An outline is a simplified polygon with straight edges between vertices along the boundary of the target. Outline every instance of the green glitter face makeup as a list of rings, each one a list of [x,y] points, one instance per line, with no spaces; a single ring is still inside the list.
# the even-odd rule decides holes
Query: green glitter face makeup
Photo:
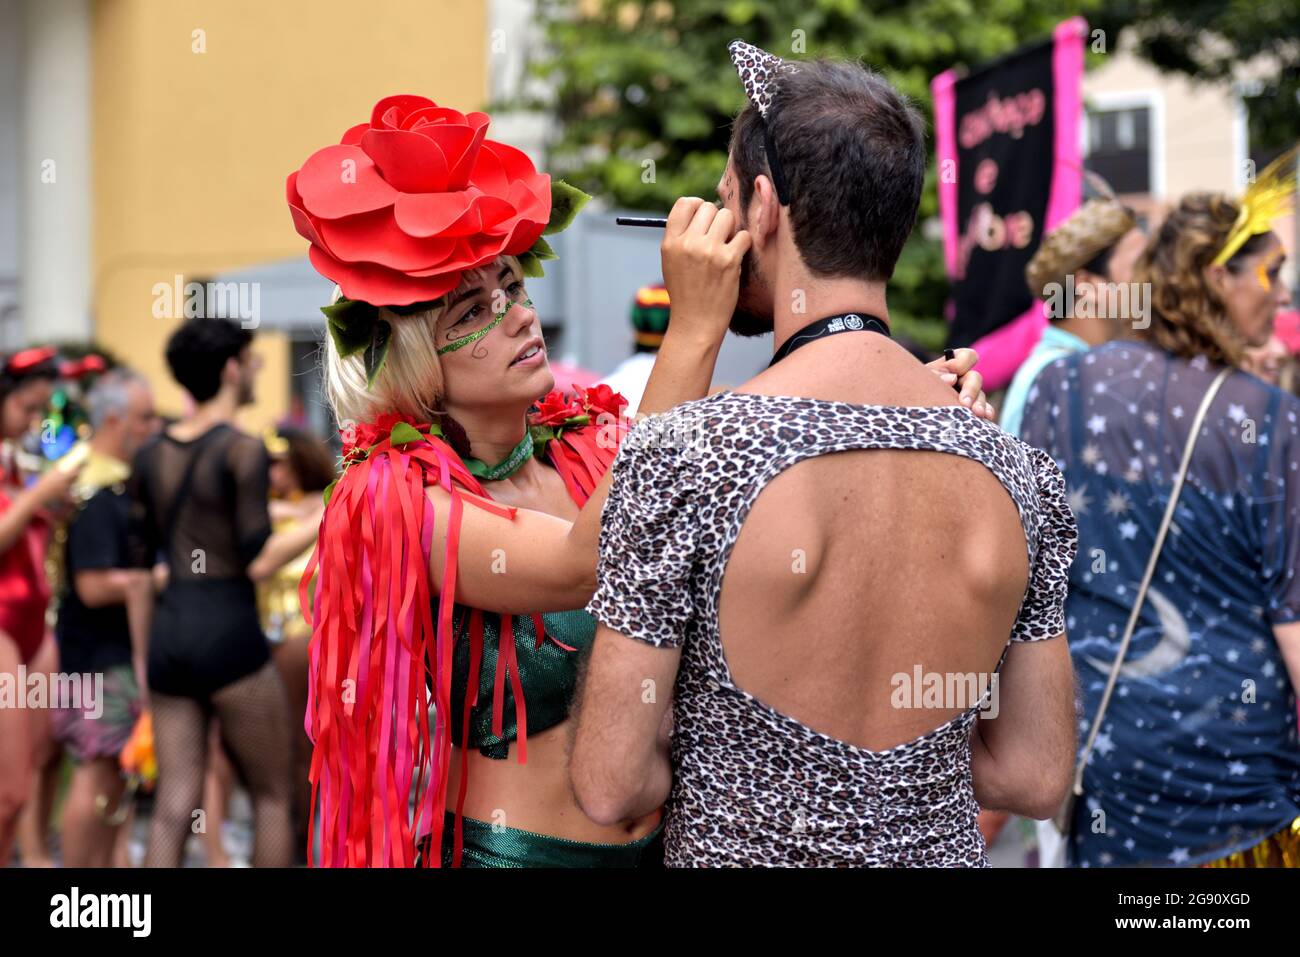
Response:
[[[520,291],[525,297],[521,299],[510,298],[509,303],[503,311],[495,314],[493,320],[481,329],[451,341],[437,350],[438,355],[443,355],[457,350],[482,338],[503,321],[510,309],[517,305],[521,305],[527,308],[532,308],[533,304],[523,291],[523,284],[519,283]]]

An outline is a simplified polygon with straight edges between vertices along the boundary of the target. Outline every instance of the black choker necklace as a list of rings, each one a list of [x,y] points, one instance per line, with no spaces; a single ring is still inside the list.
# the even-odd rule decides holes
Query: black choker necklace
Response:
[[[862,313],[847,313],[816,320],[803,327],[785,341],[776,352],[769,364],[769,368],[800,347],[823,337],[845,332],[868,331],[875,332],[890,337],[888,327],[877,317]]]

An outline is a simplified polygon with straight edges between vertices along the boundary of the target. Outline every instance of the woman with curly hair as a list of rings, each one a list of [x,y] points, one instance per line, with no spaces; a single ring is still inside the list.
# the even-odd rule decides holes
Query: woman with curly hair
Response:
[[[1240,202],[1218,194],[1189,194],[1170,214],[1135,265],[1134,282],[1148,284],[1151,310],[1134,324],[1133,337],[1055,362],[1036,382],[1025,419],[1024,440],[1049,451],[1065,474],[1080,533],[1079,555],[1072,569],[1067,613],[1089,750],[1068,843],[1071,862],[1085,866],[1136,865],[1300,866],[1300,770],[1295,691],[1300,679],[1300,401],[1239,370],[1243,349],[1268,341],[1276,311],[1291,301],[1279,274],[1286,254],[1270,224],[1289,198],[1294,182],[1279,172],[1294,156],[1265,173]],[[1190,432],[1208,390],[1223,375],[1199,430],[1180,493],[1174,491]],[[1158,534],[1172,494],[1179,496],[1168,533],[1159,547]],[[1135,599],[1153,553],[1158,555],[1144,601]],[[1135,604],[1141,608],[1127,647],[1122,639]]]

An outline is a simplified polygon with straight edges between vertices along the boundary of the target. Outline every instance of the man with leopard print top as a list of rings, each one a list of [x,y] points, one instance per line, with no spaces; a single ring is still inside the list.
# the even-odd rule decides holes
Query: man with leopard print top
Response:
[[[729,160],[718,188],[724,212],[696,198],[677,201],[661,249],[671,301],[706,301],[696,290],[720,282],[700,245],[721,250],[731,230],[697,228],[720,218],[748,232],[750,251],[729,290],[730,330],[746,336],[774,331],[775,362],[736,390],[686,404],[638,425],[620,451],[603,517],[597,591],[587,609],[601,622],[578,700],[570,772],[578,804],[598,823],[633,816],[668,800],[664,858],[669,865],[988,865],[976,818],[980,804],[1038,818],[1050,817],[1067,791],[1074,749],[1073,677],[1064,635],[1065,584],[1078,539],[1060,475],[1050,459],[984,421],[888,336],[887,282],[915,220],[926,165],[921,119],[881,77],[855,64],[818,60],[793,66],[738,41],[731,50],[751,102],[734,124]]]

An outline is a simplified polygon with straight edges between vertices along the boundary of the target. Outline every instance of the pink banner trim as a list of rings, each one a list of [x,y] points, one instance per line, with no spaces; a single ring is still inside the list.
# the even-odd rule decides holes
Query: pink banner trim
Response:
[[[957,212],[957,158],[955,144],[955,96],[956,72],[950,69],[933,78],[931,86],[935,115],[936,170],[939,203],[942,225],[946,269],[950,277],[956,273],[959,246]],[[950,181],[945,181],[943,174],[945,161],[951,161],[953,173]]]
[[[1044,232],[1054,229],[1079,207],[1082,191],[1082,162],[1079,138],[1079,124],[1082,111],[1083,40],[1088,28],[1084,17],[1074,17],[1057,25],[1054,31],[1053,65],[1054,105],[1054,165]],[[971,344],[980,356],[978,367],[989,391],[1006,387],[1040,338],[1047,323],[1045,304],[1038,300],[1021,315]],[[955,160],[955,74],[951,69],[935,77],[931,84],[935,102],[936,153],[942,170],[943,149]],[[945,258],[950,277],[955,272],[958,236],[956,183],[946,184],[939,180],[939,197],[944,229]]]

